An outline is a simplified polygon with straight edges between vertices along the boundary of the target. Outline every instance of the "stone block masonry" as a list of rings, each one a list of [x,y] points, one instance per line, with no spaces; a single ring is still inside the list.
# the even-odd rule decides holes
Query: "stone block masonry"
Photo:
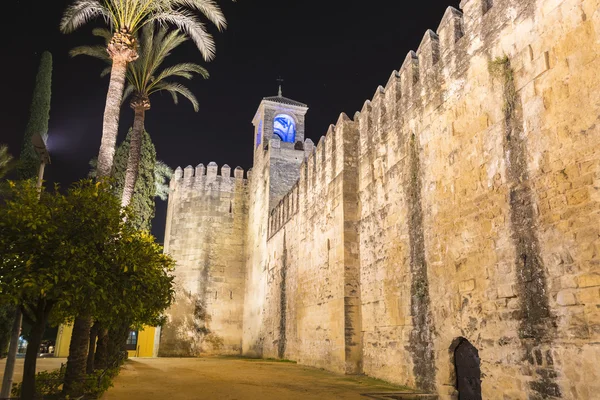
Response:
[[[247,180],[223,188],[192,185],[193,170],[175,172],[167,227],[168,249],[178,260],[178,281],[185,289],[164,329],[161,349],[186,349],[190,355],[205,351],[241,351],[244,355],[293,359],[305,364],[349,374],[359,373],[436,393],[442,399],[594,399],[600,393],[600,3],[597,0],[462,0],[461,11],[448,7],[436,31],[427,31],[416,51],[409,51],[399,69],[351,119],[343,114],[316,146],[304,139],[304,105],[284,98],[265,98],[255,118],[254,173]],[[282,143],[269,129],[274,114],[287,113],[298,123],[297,143]],[[244,292],[238,303],[211,297],[216,286]],[[189,326],[227,339],[220,350],[215,350]],[[228,196],[235,198],[232,217],[223,212]],[[194,315],[211,314],[207,324]]]
[[[168,312],[168,320],[161,332],[159,356],[194,356],[207,353],[228,354],[240,354],[243,311],[245,272],[244,243],[247,218],[247,182],[243,177],[245,172],[238,167],[234,172],[235,176],[231,178],[231,168],[224,164],[219,175],[217,164],[211,163],[205,168],[202,164],[195,168],[189,166],[183,171],[178,167],[171,182],[171,190],[168,207],[165,240],[165,250],[177,260],[176,271],[176,301]]]

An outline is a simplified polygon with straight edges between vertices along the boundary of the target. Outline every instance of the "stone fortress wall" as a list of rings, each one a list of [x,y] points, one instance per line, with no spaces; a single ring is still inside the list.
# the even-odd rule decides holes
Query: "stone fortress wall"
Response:
[[[483,399],[592,398],[600,389],[600,203],[600,16],[598,0],[463,0],[460,11],[449,7],[436,32],[428,31],[416,52],[409,52],[403,64],[352,119],[343,114],[315,148],[306,140],[297,183],[281,182],[281,160],[297,163],[299,153],[271,138],[255,149],[254,172],[247,185],[247,229],[244,238],[245,281],[242,350],[245,355],[285,358],[339,372],[360,373],[440,394],[440,399],[457,397],[455,355],[467,342],[477,349],[481,362]],[[169,208],[183,208],[176,196]]]
[[[232,178],[230,166],[222,166],[219,175],[216,163],[210,163],[206,168],[201,164],[195,168],[188,166],[185,170],[177,169],[171,182],[165,237],[165,251],[177,260],[175,285],[176,299],[168,314],[168,320],[161,333],[159,356],[174,356],[178,357],[195,356],[203,353],[238,354],[241,350],[241,338],[243,314],[245,264],[244,256],[246,224],[248,219],[247,200],[247,181],[241,168],[236,168]]]

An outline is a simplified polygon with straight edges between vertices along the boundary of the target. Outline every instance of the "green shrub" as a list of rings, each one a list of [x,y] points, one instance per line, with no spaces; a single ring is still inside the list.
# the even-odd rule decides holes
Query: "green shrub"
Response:
[[[119,374],[120,367],[115,367],[104,370],[96,370],[94,373],[87,375],[85,380],[81,384],[83,385],[84,399],[97,399],[101,397],[103,393],[113,386],[112,380]],[[65,368],[60,368],[62,369],[49,372],[43,371],[36,374],[36,395],[45,400],[62,399],[62,387],[64,380],[64,374]],[[13,385],[12,396],[20,398],[22,386],[21,382]]]
[[[36,374],[36,394],[41,396],[45,399],[51,399],[58,398],[61,392],[64,379],[64,369],[63,368],[53,371],[43,371]],[[13,384],[12,395],[19,398],[21,394],[22,384],[20,383]]]
[[[120,369],[118,366],[114,368],[110,368],[106,370],[97,370],[93,373],[88,375],[84,383],[84,388],[85,398],[90,399],[98,399],[106,391],[113,386],[112,380],[119,374]]]

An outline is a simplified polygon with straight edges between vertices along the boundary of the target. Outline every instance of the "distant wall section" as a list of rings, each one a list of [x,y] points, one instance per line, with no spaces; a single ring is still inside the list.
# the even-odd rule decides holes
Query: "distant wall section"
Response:
[[[358,127],[343,114],[337,123],[314,149],[311,141],[304,142],[306,159],[300,167],[300,176],[297,183],[269,214],[263,277],[260,317],[262,324],[251,338],[260,344],[262,356],[294,359],[302,363],[345,373],[355,373],[361,370],[359,293],[358,286],[358,251],[356,231],[356,221],[358,214],[356,193],[357,175],[356,163]],[[244,343],[251,349],[253,343]],[[255,286],[249,279],[248,286]]]

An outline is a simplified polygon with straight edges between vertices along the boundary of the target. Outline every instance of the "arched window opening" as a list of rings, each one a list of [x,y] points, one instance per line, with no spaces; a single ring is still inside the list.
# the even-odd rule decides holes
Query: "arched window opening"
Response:
[[[274,122],[274,133],[280,138],[282,142],[295,143],[296,131],[296,125],[295,121],[291,116],[284,114],[280,114],[275,117]]]

